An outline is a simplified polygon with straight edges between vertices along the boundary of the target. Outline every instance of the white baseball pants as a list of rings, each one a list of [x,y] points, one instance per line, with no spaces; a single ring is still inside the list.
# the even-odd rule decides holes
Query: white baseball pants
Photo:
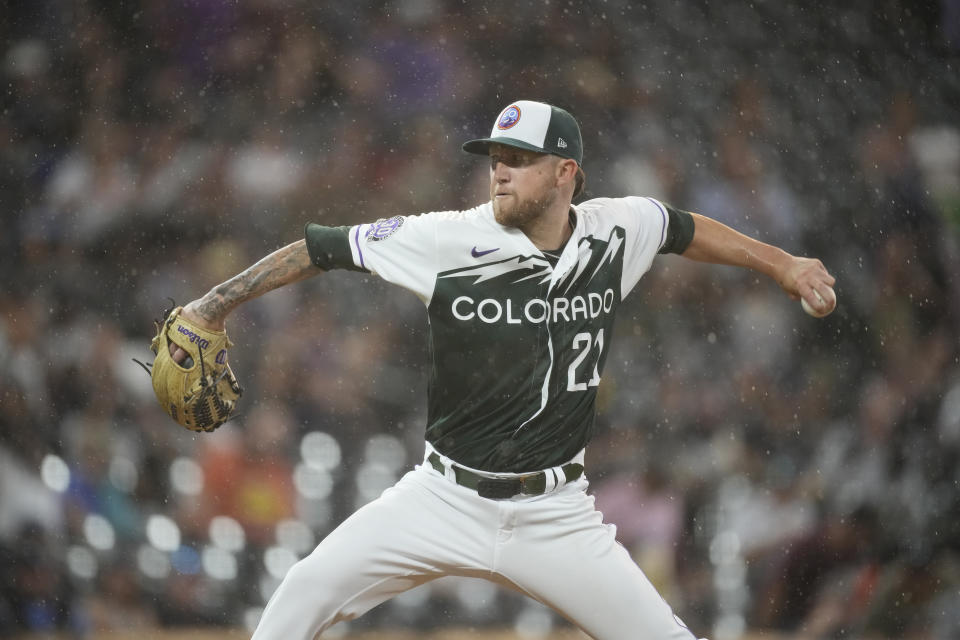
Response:
[[[690,640],[695,637],[679,620],[622,546],[615,541],[615,526],[603,524],[583,477],[550,493],[495,501],[479,497],[475,491],[457,485],[426,463],[409,472],[379,498],[358,510],[321,542],[312,553],[292,567],[268,603],[253,638],[257,640],[309,640],[336,623],[358,617],[375,606],[407,590],[442,576],[481,577],[521,592],[551,607],[598,640]]]

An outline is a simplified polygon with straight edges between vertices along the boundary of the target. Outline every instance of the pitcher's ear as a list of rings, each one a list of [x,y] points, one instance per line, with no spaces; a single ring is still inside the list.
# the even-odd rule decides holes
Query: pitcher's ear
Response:
[[[559,184],[563,184],[570,183],[575,185],[577,176],[580,170],[578,164],[573,159],[561,159],[556,166],[556,176]]]
[[[573,195],[573,198],[577,198],[578,196],[582,194],[585,188],[585,174],[581,167],[578,164],[575,177],[575,187]]]

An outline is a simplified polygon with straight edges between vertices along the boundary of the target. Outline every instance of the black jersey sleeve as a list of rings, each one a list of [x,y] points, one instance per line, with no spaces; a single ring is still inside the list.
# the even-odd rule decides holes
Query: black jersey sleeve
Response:
[[[350,248],[349,236],[350,226],[329,227],[314,223],[307,223],[304,231],[307,249],[313,264],[323,270],[344,269],[358,271],[366,271],[366,269],[355,265]]]
[[[694,236],[694,221],[692,215],[688,212],[676,209],[668,205],[664,204],[669,219],[666,238],[658,253],[663,254],[669,253],[682,254],[688,247]]]

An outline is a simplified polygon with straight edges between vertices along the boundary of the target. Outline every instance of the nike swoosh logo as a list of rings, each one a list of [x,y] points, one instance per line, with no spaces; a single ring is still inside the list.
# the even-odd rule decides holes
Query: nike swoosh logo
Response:
[[[482,251],[478,251],[477,247],[475,245],[471,251],[471,255],[475,258],[479,258],[486,255],[499,250],[500,247]]]

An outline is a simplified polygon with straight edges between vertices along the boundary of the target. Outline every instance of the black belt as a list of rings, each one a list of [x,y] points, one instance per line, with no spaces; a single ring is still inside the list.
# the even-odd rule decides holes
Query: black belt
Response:
[[[490,478],[477,474],[453,463],[452,467],[457,484],[476,491],[482,497],[496,500],[509,498],[519,495],[540,495],[546,492],[546,473],[554,473],[549,470],[508,478]],[[583,465],[576,463],[569,463],[561,467],[567,483],[577,479],[582,475]],[[436,452],[431,452],[427,459],[438,472],[445,475],[445,469],[440,457]]]

